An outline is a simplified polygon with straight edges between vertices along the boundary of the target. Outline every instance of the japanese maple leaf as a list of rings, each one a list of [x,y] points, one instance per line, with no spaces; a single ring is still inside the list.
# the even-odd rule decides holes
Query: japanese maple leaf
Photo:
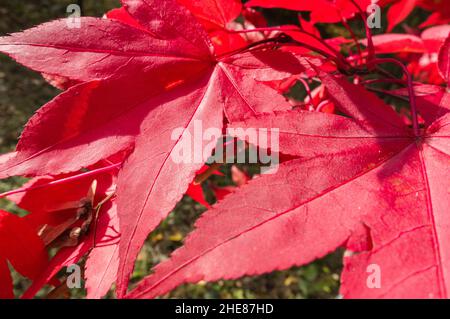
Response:
[[[411,53],[422,53],[427,51],[422,39],[417,36],[409,34],[391,34],[384,34],[376,35],[372,37],[374,47],[377,54],[396,53],[402,52]],[[361,41],[367,47],[367,40],[365,39]]]
[[[242,4],[240,0],[193,0],[178,0],[178,2],[188,8],[192,13],[202,24],[206,30],[226,29],[228,23],[236,19],[241,14],[242,8]]]
[[[214,206],[197,222],[195,231],[187,238],[183,247],[173,253],[170,259],[156,266],[153,274],[139,284],[127,297],[134,298],[154,297],[166,293],[180,284],[205,280],[232,279],[247,275],[255,275],[305,264],[323,256],[341,246],[355,247],[355,238],[363,238],[361,229],[368,228],[370,244],[359,245],[371,250],[347,258],[341,291],[345,297],[448,297],[447,292],[450,287],[450,251],[449,247],[450,221],[448,217],[450,177],[450,118],[447,114],[425,128],[416,137],[390,107],[360,86],[350,84],[344,79],[322,74],[322,80],[336,106],[349,117],[315,112],[293,111],[279,112],[274,115],[262,115],[237,123],[231,123],[231,127],[279,129],[279,150],[299,158],[282,163],[274,174],[267,174],[253,180]],[[366,285],[367,274],[365,264],[376,263],[381,267],[382,284],[380,289],[369,289]]]
[[[408,65],[409,72],[413,75],[416,80],[429,83],[442,84],[444,76],[441,77],[438,67],[438,53],[450,31],[450,26],[446,25],[442,25],[426,29],[420,36],[408,34],[389,34],[375,35],[372,38],[376,53],[380,54],[393,53],[422,53],[421,56],[408,55],[414,59]],[[367,40],[363,39],[362,44],[367,45]],[[444,61],[441,57],[441,61]]]
[[[311,20],[315,23],[321,22],[324,23],[333,23],[340,22],[344,18],[352,18],[360,10],[349,0],[318,0],[314,1],[304,0],[293,1],[289,0],[251,0],[245,4],[250,7],[279,8],[300,11],[307,11],[311,12]],[[371,0],[354,0],[363,11],[371,4]]]
[[[392,31],[393,28],[400,23],[405,20],[414,9],[414,8],[418,6],[424,9],[433,12],[424,22],[420,24],[419,28],[424,28],[429,26],[448,23],[450,20],[450,11],[448,5],[445,4],[444,1],[426,0],[398,0],[396,1],[388,0],[387,3],[393,2],[393,3],[388,12],[388,32]]]
[[[423,28],[428,26],[442,24],[450,23],[450,6],[446,5],[445,1],[437,0],[421,0],[419,5],[423,8],[433,13],[428,17],[426,21],[422,23],[419,27]]]
[[[444,46],[450,33],[450,25],[439,25],[427,29],[422,32],[421,37],[427,50],[427,51],[418,61],[414,61],[408,65],[408,68],[413,75],[420,81],[429,83],[440,84],[448,83],[448,76],[445,75],[445,64],[448,59],[448,44]]]
[[[203,190],[202,185],[194,182],[192,182],[189,186],[186,192],[186,194],[198,203],[202,205],[207,208],[211,207],[210,206],[210,205],[206,199]]]
[[[446,11],[445,13],[440,11],[434,12],[428,17],[426,21],[419,25],[419,28],[423,28],[435,25],[450,23],[450,11],[448,5],[443,8],[447,10]]]
[[[372,38],[375,49],[377,54],[392,53],[398,53],[402,52],[407,53],[437,53],[450,32],[450,26],[446,25],[441,25],[426,29],[420,36],[409,34],[395,34],[397,33],[374,35]],[[361,40],[362,44],[367,45],[367,40]]]
[[[422,33],[421,37],[429,53],[430,52],[438,52],[450,33],[450,25],[440,25],[425,29]]]
[[[396,1],[388,0],[387,3],[393,2],[392,6],[389,8],[387,20],[388,20],[388,32],[392,31],[394,27],[406,19],[415,7],[419,6],[423,8],[432,12],[432,14],[418,27],[422,28],[433,25],[447,23],[450,21],[450,11],[448,5],[445,4],[444,1],[424,0],[398,0]]]
[[[239,0],[213,0],[209,1],[177,1],[188,8],[191,12],[204,27],[209,36],[217,54],[230,52],[236,49],[245,47],[248,43],[241,35],[229,31],[229,29],[234,29],[237,24],[232,23],[239,15],[242,9],[242,5]],[[107,13],[106,17],[125,23],[139,29],[147,30],[129,14],[125,7],[114,9]]]
[[[394,27],[405,19],[412,11],[416,6],[418,1],[419,0],[400,0],[396,2],[389,8],[387,19],[388,19],[388,26],[387,31],[390,32],[394,29]]]
[[[24,130],[15,155],[0,166],[0,176],[56,174],[77,171],[113,154],[126,150],[131,153],[118,176],[117,204],[121,230],[119,279],[117,283],[119,297],[123,295],[138,252],[147,236],[174,207],[186,190],[203,163],[176,163],[170,158],[177,146],[185,143],[188,135],[193,136],[195,122],[202,121],[203,131],[208,128],[222,128],[224,114],[229,121],[237,121],[257,113],[280,109],[290,109],[290,105],[281,95],[257,82],[282,79],[304,71],[303,67],[291,53],[272,50],[258,50],[230,56],[216,57],[213,52],[208,35],[190,12],[175,1],[123,0],[123,4],[128,13],[127,22],[122,23],[116,20],[81,18],[82,29],[69,29],[63,20],[48,23],[24,32],[0,39],[0,49],[25,65],[41,72],[83,82],[72,87],[39,110]],[[173,138],[172,131],[183,128],[183,133]],[[139,27],[129,21],[130,17],[135,20]]]
[[[441,25],[439,26],[431,27],[422,32],[421,37],[428,53],[425,53],[417,62],[413,62],[407,67],[415,77],[424,82],[439,84],[449,84],[449,69],[448,65],[449,57],[449,45],[450,25]]]
[[[22,218],[10,213],[0,210],[0,298],[14,298],[13,289],[13,284],[8,265],[8,261],[21,274],[29,278],[34,279],[44,270],[48,262],[48,256],[42,241],[37,235],[29,224]]]

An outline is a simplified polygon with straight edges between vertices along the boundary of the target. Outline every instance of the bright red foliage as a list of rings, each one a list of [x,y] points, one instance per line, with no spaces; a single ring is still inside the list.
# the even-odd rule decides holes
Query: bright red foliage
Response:
[[[45,268],[48,261],[48,256],[42,241],[32,228],[25,220],[14,215],[0,210],[0,281],[1,285],[0,294],[0,298],[14,298],[12,289],[13,285],[9,272],[7,262],[10,262],[17,271],[23,275],[33,279],[37,278]]]
[[[0,38],[0,50],[24,65],[43,74],[53,84],[66,90],[39,110],[27,123],[15,152],[0,157],[0,178],[19,175],[34,178],[21,189],[2,194],[30,213],[24,218],[0,211],[0,285],[0,297],[13,297],[7,259],[17,271],[35,280],[22,298],[31,298],[47,283],[58,287],[57,272],[86,256],[85,273],[88,298],[104,297],[114,282],[118,298],[157,297],[184,283],[238,278],[306,264],[341,247],[347,248],[341,284],[341,295],[350,298],[411,297],[447,298],[450,290],[450,173],[450,101],[447,87],[450,83],[450,48],[449,25],[439,25],[426,29],[419,35],[398,33],[373,36],[367,26],[364,39],[338,37],[322,39],[319,23],[341,23],[349,29],[348,20],[366,19],[365,11],[371,0],[306,1],[250,0],[244,7],[239,0],[122,0],[123,7],[107,13],[104,19],[82,17],[80,29],[71,29],[63,19]],[[227,129],[257,129],[279,133],[278,150],[282,162],[276,170],[251,180],[245,173],[233,166],[232,178],[237,187],[213,188],[219,203],[212,206],[205,199],[201,184],[221,166],[205,166],[206,159],[215,149],[191,149],[198,160],[174,161],[172,156],[194,136],[208,134],[209,127],[223,132]],[[149,234],[166,218],[185,194],[208,208],[183,246],[155,268],[153,273],[128,293],[128,283],[139,252]],[[449,18],[444,10],[436,16],[438,5],[425,0],[380,1],[379,6],[388,11],[389,31],[405,19],[416,5],[433,12],[424,25],[446,23]],[[268,27],[263,15],[249,7],[278,8],[310,12],[310,20],[299,17],[299,25]],[[367,287],[367,268],[375,263],[383,270],[382,285],[378,290]],[[243,131],[235,130],[231,137],[263,149],[272,144],[252,139]],[[411,108],[397,111],[379,97],[387,95],[406,100]],[[304,89],[306,97],[299,102],[288,95],[297,83]],[[405,77],[397,79],[382,67],[388,63],[399,66]],[[47,265],[45,247],[60,248]],[[371,86],[378,83],[403,85],[407,88],[388,89]],[[29,253],[25,261],[20,252],[25,239]],[[209,136],[208,145],[215,146],[222,136]],[[390,54],[390,58],[380,58],[378,54]]]

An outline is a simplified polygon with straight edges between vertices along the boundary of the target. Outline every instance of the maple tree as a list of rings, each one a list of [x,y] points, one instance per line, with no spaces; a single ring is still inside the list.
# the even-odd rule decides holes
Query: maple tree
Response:
[[[122,0],[122,7],[106,13],[104,18],[81,17],[81,28],[70,28],[64,18],[0,38],[0,51],[39,73],[64,92],[38,110],[24,128],[15,152],[0,156],[0,178],[23,176],[32,178],[24,187],[0,194],[30,213],[22,218],[0,210],[0,297],[13,298],[12,283],[7,261],[20,273],[34,280],[22,298],[32,298],[45,284],[55,287],[53,293],[63,294],[66,287],[58,274],[61,269],[76,263],[83,264],[88,298],[102,298],[114,283],[118,298],[145,298],[161,296],[181,284],[257,275],[309,263],[341,247],[347,249],[341,280],[341,293],[345,298],[390,297],[447,298],[450,287],[450,221],[448,217],[450,200],[450,114],[449,84],[450,32],[448,9],[441,1],[377,1],[387,14],[389,32],[402,22],[416,4],[431,13],[414,31],[373,35],[366,22],[370,0],[309,1],[251,0],[243,4],[238,0]],[[218,202],[212,206],[205,198],[201,186],[211,175],[220,175],[221,162],[204,164],[224,141],[222,136],[209,136],[207,148],[193,151],[203,160],[176,162],[172,157],[195,134],[200,121],[202,136],[212,127],[225,134],[234,127],[230,139],[243,141],[246,148],[267,148],[270,143],[249,138],[245,130],[253,128],[278,133],[279,145],[275,151],[282,161],[277,168],[252,179],[234,166],[231,170],[236,187],[214,188]],[[171,258],[157,265],[149,276],[128,290],[136,258],[148,235],[165,219],[184,195],[189,195],[208,209],[196,223],[196,228]],[[269,26],[263,15],[253,8],[280,8],[302,12],[296,25]],[[318,24],[341,24],[350,36],[324,38]],[[367,268],[377,264],[382,272],[382,285],[375,290],[367,285]],[[358,40],[349,23],[361,23],[366,37]],[[289,94],[298,83],[306,94],[300,101]],[[392,64],[404,75],[397,77],[383,66]],[[393,107],[391,100],[404,102],[408,107]]]

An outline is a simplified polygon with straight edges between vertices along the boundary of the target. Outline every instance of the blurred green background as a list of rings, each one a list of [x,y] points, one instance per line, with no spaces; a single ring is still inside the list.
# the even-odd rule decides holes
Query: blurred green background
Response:
[[[338,252],[305,267],[295,267],[286,271],[279,271],[259,277],[247,277],[234,281],[221,281],[214,283],[202,283],[194,285],[184,285],[164,297],[173,298],[335,298],[338,294],[342,252]],[[4,55],[0,55],[0,153],[4,153],[13,149],[24,125],[33,112],[59,93],[58,90],[49,85],[40,75],[17,64]],[[68,0],[0,0],[0,35],[19,31],[50,20],[66,16],[66,9],[69,4],[77,3],[82,7],[83,16],[102,16],[104,12],[120,5],[117,0],[86,0],[82,1]],[[149,238],[138,259],[133,281],[137,281],[149,273],[152,266],[167,258],[172,251],[180,246],[185,235],[193,229],[194,222],[205,209],[186,196],[169,217]],[[296,18],[294,12],[272,11],[269,17],[272,22],[281,24],[292,23]],[[9,190],[20,185],[24,179],[15,178],[0,182],[0,192]],[[29,282],[15,274],[15,288],[18,296],[26,289]],[[224,168],[226,178],[210,181],[218,185],[232,184],[229,174],[229,168]],[[0,208],[15,212],[19,210],[4,200],[0,202]],[[84,290],[71,290],[73,298],[84,297]],[[300,249],[302,243],[298,243]]]

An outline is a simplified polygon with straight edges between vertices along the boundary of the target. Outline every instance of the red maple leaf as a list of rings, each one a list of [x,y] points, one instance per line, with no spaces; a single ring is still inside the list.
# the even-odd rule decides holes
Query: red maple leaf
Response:
[[[14,157],[0,166],[0,176],[55,174],[78,170],[125,149],[134,149],[121,170],[118,180],[118,210],[121,222],[122,239],[120,248],[121,264],[119,271],[118,294],[123,294],[137,254],[147,236],[171,210],[185,192],[195,173],[204,163],[174,163],[170,157],[177,145],[183,143],[187,134],[193,135],[194,123],[201,120],[204,129],[212,127],[222,129],[224,112],[228,120],[235,121],[259,112],[290,108],[289,103],[279,94],[256,81],[278,80],[303,71],[303,67],[294,56],[286,52],[268,50],[221,57],[213,55],[208,36],[192,15],[174,1],[127,1],[122,2],[131,17],[148,30],[106,19],[83,18],[81,31],[68,28],[64,20],[47,23],[27,31],[0,39],[0,49],[27,66],[42,72],[78,81],[88,81],[71,88],[40,109],[26,126]],[[183,128],[183,135],[172,138],[171,133],[177,128]],[[275,104],[266,104],[267,99]]]
[[[31,213],[23,219],[0,211],[0,283],[2,296],[12,297],[7,259],[20,272],[35,280],[22,298],[31,298],[46,284],[58,285],[57,272],[87,256],[85,269],[88,298],[101,298],[116,281],[118,298],[125,297],[136,257],[149,233],[170,213],[183,195],[189,195],[209,209],[197,223],[197,229],[186,241],[185,246],[155,268],[155,272],[137,286],[127,297],[152,297],[166,293],[182,283],[235,278],[306,264],[340,247],[347,248],[340,292],[346,297],[448,297],[450,271],[448,205],[450,140],[449,93],[443,86],[413,83],[413,79],[436,84],[449,83],[449,26],[441,25],[424,30],[420,37],[410,34],[389,34],[374,36],[366,27],[366,40],[358,40],[346,21],[358,15],[363,19],[370,0],[320,0],[314,1],[250,0],[243,11],[241,1],[207,0],[200,2],[180,0],[122,0],[123,7],[108,12],[104,19],[81,18],[81,28],[72,28],[63,18],[0,39],[0,50],[24,65],[43,74],[51,84],[67,90],[39,109],[26,125],[15,152],[0,156],[0,178],[18,175],[35,177],[21,189],[3,194]],[[232,178],[237,187],[215,188],[218,203],[210,208],[204,197],[201,184],[217,167],[203,166],[227,128],[256,128],[279,132],[280,167],[253,180],[233,166]],[[247,8],[256,6],[311,12],[309,22],[299,17],[299,24],[269,27],[261,14]],[[427,0],[385,1],[378,3],[383,7],[390,4],[388,16],[390,30],[404,19],[416,4],[428,10],[436,7]],[[353,39],[339,36],[323,40],[316,24],[341,22]],[[369,90],[409,101],[411,112],[393,109]],[[33,256],[28,262],[20,252],[23,244],[10,245],[11,240],[22,227]],[[383,271],[380,289],[369,289],[366,270],[375,264]],[[406,79],[396,79],[381,66],[391,62],[402,68]],[[200,149],[191,141],[211,128],[218,130]],[[44,263],[45,248],[57,243],[60,248],[49,264]],[[285,97],[297,83],[304,88],[307,97]],[[380,89],[369,84],[407,84],[407,89]],[[379,53],[400,54],[401,60],[375,57]],[[249,144],[256,143],[238,130],[233,135]],[[447,19],[431,15],[424,24]],[[175,160],[181,148],[186,159]],[[374,73],[388,78],[369,78]],[[242,25],[235,21],[243,13]],[[258,25],[255,29],[246,18]]]
[[[280,165],[277,172],[254,180],[215,206],[200,219],[194,232],[186,240],[184,247],[173,253],[172,258],[157,266],[154,273],[129,294],[131,298],[153,297],[165,293],[181,283],[203,280],[232,279],[245,275],[254,275],[307,263],[345,245],[354,236],[358,235],[362,224],[370,230],[371,250],[346,259],[341,291],[345,297],[446,297],[449,286],[450,258],[447,239],[450,232],[447,215],[449,201],[448,191],[450,178],[447,167],[450,158],[449,115],[442,117],[426,128],[417,136],[397,118],[391,108],[363,89],[338,78],[322,75],[323,81],[337,106],[352,119],[336,115],[298,111],[281,112],[275,115],[262,115],[231,126],[250,128],[280,128],[280,151],[300,157]],[[370,289],[366,285],[366,266],[373,263],[380,266],[384,275],[381,289]]]
[[[13,283],[8,266],[8,262],[21,274],[29,278],[33,279],[37,278],[47,265],[48,261],[48,254],[42,241],[37,235],[29,224],[24,219],[10,213],[0,210],[0,299],[10,298],[14,298],[13,289]]]
[[[311,12],[311,20],[315,23],[321,22],[324,23],[331,23],[340,22],[344,18],[352,18],[358,13],[360,8],[364,11],[371,4],[371,0],[355,0],[355,4],[347,0],[328,0],[306,1],[275,0],[251,0],[245,5],[250,6],[255,6],[269,8],[281,8],[299,11],[307,11]]]
[[[392,31],[394,27],[403,21],[411,14],[414,9],[418,6],[422,8],[434,12],[418,27],[423,28],[434,25],[449,23],[450,21],[450,11],[448,5],[445,5],[444,1],[426,0],[385,0],[384,4],[392,3],[389,9],[387,18],[388,22],[388,32]]]

